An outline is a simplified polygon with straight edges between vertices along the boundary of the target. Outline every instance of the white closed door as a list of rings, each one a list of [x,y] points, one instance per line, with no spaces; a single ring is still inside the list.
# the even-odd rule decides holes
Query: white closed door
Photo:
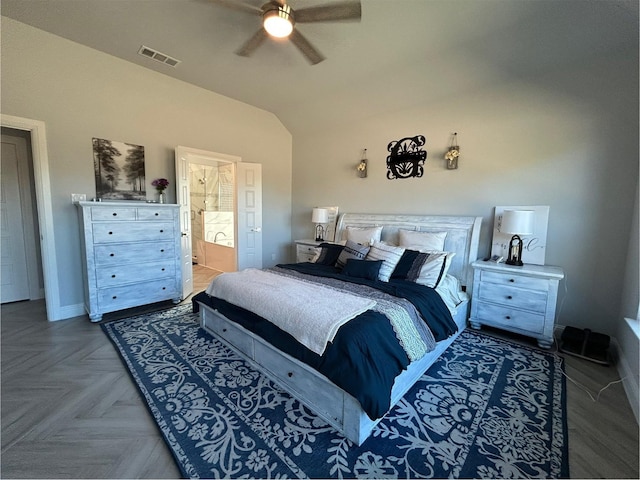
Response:
[[[237,264],[240,271],[246,268],[262,268],[262,197],[261,164],[240,162],[236,164],[237,172],[237,182],[238,246]]]
[[[12,141],[7,141],[3,134],[2,139],[0,181],[0,235],[1,239],[0,252],[0,272],[1,282],[0,291],[1,303],[30,299],[29,275],[27,267],[25,241],[20,194],[19,167],[19,145]]]

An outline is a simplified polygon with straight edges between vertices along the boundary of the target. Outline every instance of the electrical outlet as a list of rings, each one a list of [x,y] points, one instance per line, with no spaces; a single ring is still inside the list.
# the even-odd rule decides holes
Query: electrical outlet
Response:
[[[73,204],[76,204],[80,202],[81,201],[86,201],[86,194],[78,194],[72,193],[71,196],[71,200]]]

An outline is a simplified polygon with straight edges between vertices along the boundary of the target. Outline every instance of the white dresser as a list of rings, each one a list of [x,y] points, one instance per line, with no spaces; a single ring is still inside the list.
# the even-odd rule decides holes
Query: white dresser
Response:
[[[179,211],[178,205],[160,204],[150,204],[139,202],[81,202],[77,204],[81,231],[84,282],[85,286],[85,306],[92,322],[100,321],[104,313],[171,299],[177,304],[181,299],[182,283],[181,277]]]
[[[553,343],[558,286],[564,274],[561,268],[555,266],[525,265],[520,267],[501,264],[489,261],[477,261],[472,264],[474,271],[474,293],[472,298],[471,315],[469,320],[472,327],[478,329],[482,324],[537,338],[538,346],[549,349]]]

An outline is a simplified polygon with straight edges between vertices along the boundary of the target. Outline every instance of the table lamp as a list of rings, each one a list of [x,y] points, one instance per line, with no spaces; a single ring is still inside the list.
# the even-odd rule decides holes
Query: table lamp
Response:
[[[316,224],[316,241],[323,241],[324,228],[322,224],[327,223],[329,219],[329,212],[327,209],[319,208],[313,208],[312,215],[312,222]]]
[[[505,210],[503,214],[500,231],[503,233],[513,234],[509,246],[508,258],[505,263],[509,265],[522,266],[522,251],[523,243],[520,235],[529,235],[534,233],[534,228],[535,212],[531,210]]]

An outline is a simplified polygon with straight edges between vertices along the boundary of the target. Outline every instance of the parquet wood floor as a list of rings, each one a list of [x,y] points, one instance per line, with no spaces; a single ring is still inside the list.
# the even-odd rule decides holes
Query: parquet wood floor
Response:
[[[114,348],[98,326],[89,322],[87,316],[51,323],[46,321],[44,300],[3,305],[1,309],[1,430],[0,473],[2,478],[178,478],[180,473],[152,418]],[[613,384],[601,394],[598,402],[593,402],[580,388],[568,381],[568,416],[571,477],[576,478],[638,478],[638,427],[621,385]],[[594,392],[618,377],[616,368],[602,366],[567,356],[567,374]],[[196,291],[204,289],[198,284]]]

